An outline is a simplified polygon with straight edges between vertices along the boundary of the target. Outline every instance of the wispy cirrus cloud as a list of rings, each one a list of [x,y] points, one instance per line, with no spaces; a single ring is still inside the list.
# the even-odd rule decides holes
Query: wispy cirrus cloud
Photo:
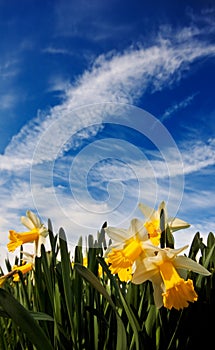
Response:
[[[46,158],[55,156],[55,149],[61,148],[64,139],[90,123],[102,122],[101,117],[96,117],[96,115],[72,115],[75,108],[90,104],[104,102],[136,103],[140,97],[147,91],[157,91],[162,89],[166,85],[171,86],[176,80],[180,80],[195,60],[207,57],[212,57],[215,53],[215,45],[207,42],[203,40],[199,41],[191,36],[185,39],[183,34],[183,40],[180,39],[180,33],[176,33],[172,40],[164,38],[160,38],[155,45],[145,48],[141,47],[141,45],[137,48],[131,48],[121,53],[112,52],[106,55],[100,55],[95,61],[93,65],[78,78],[74,84],[66,88],[65,95],[65,99],[63,103],[53,108],[46,114],[40,114],[28,124],[22,128],[19,134],[13,137],[12,141],[5,150],[5,155],[11,157],[11,161],[21,155],[26,159],[31,159],[33,153],[35,148],[35,143],[53,122],[59,122],[55,125],[58,127],[57,135],[50,138],[46,154]],[[19,145],[19,152],[16,146]]]
[[[105,202],[100,203],[82,198],[85,202],[85,208],[81,208],[75,200],[69,197],[62,187],[54,187],[52,181],[47,179],[53,171],[53,167],[58,159],[65,160],[64,169],[68,158],[63,158],[70,147],[78,147],[75,141],[81,138],[86,140],[96,135],[107,113],[117,114],[117,104],[136,104],[141,96],[148,92],[152,93],[174,85],[184,78],[191,65],[198,61],[215,55],[215,45],[206,41],[202,36],[200,41],[196,31],[186,29],[172,34],[171,38],[162,32],[152,45],[147,47],[142,45],[133,46],[122,52],[112,52],[99,56],[91,66],[71,84],[61,87],[64,91],[64,97],[62,103],[52,108],[47,112],[41,112],[20,130],[18,134],[14,136],[0,158],[0,165],[4,180],[1,187],[4,191],[1,201],[2,207],[1,215],[4,219],[2,230],[6,230],[11,225],[17,225],[17,213],[24,208],[34,208],[34,199],[31,195],[31,188],[29,172],[33,158],[38,171],[35,186],[35,190],[40,200],[42,216],[54,218],[58,226],[61,218],[58,207],[53,205],[56,201],[56,196],[69,221],[63,225],[71,225],[71,217],[74,222],[81,223],[93,229],[102,223],[103,216],[98,216],[98,211],[108,212],[112,208]],[[181,151],[184,156],[184,172],[188,174],[214,164],[215,160],[213,140],[207,144],[194,144],[189,146],[190,152],[182,148]],[[168,169],[154,153],[155,158],[150,160],[150,167],[154,167],[154,172],[162,182]],[[144,167],[146,178],[147,170],[146,163],[140,162],[132,165],[136,175],[141,179]],[[192,97],[166,111],[166,118],[178,108],[183,108],[192,101]],[[133,173],[121,167],[119,176],[129,181]],[[119,174],[119,167],[110,167],[105,174],[108,181],[108,170],[112,177]],[[179,176],[177,164],[172,157],[172,173]],[[127,199],[135,199],[138,190],[134,193],[132,188],[127,194]],[[101,109],[98,105],[102,102],[109,102],[109,109]],[[112,194],[116,194],[116,200],[120,199],[116,187],[113,187]],[[12,188],[10,180],[11,176],[17,178]],[[92,215],[84,215],[86,208],[92,210]],[[160,196],[165,196],[167,190],[165,186]],[[150,201],[149,195],[146,191],[143,197]],[[124,219],[119,211],[114,214],[120,216],[119,221]],[[85,107],[84,111],[80,107],[95,105],[93,109]],[[38,158],[33,157],[36,149]],[[84,129],[91,124],[91,130]],[[125,213],[129,213],[124,204]],[[172,194],[177,197],[176,191]],[[112,221],[116,219],[112,215]]]
[[[163,122],[168,119],[173,115],[180,110],[185,108],[192,103],[193,100],[198,93],[195,93],[187,97],[183,100],[177,103],[176,103],[169,107],[168,108],[162,115],[160,118],[160,121]]]
[[[61,48],[53,46],[49,46],[45,48],[41,51],[44,53],[46,53],[56,55],[74,55],[74,53],[73,53],[67,49],[63,48]]]

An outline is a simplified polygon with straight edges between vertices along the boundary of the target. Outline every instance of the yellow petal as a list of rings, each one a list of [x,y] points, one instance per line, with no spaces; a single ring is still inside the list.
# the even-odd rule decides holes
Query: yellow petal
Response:
[[[132,269],[130,266],[129,268],[121,269],[119,270],[118,275],[119,279],[123,282],[127,282],[132,280]]]

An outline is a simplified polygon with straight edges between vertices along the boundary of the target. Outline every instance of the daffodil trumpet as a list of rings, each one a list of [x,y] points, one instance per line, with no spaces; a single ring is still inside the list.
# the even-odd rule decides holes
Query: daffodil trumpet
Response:
[[[147,253],[149,255],[154,253],[155,247],[153,246],[148,238],[147,232],[141,221],[137,219],[133,219],[128,230],[124,229],[111,227],[107,227],[105,230],[108,235],[114,242],[107,250],[105,255],[106,261],[109,265],[109,268],[112,274],[118,274],[119,280],[127,282],[132,279],[132,274],[135,267],[135,262],[141,257],[145,257]]]
[[[24,264],[20,266],[14,265],[12,269],[14,271],[13,280],[14,282],[18,282],[20,279],[20,277],[18,271],[22,273],[23,275],[32,270],[33,268],[33,263],[31,262],[24,262]]]
[[[29,209],[26,213],[26,216],[22,216],[21,219],[21,223],[30,230],[26,232],[17,232],[14,230],[10,230],[9,233],[9,240],[10,240],[7,246],[9,251],[11,252],[15,251],[18,247],[26,243],[36,242],[35,243],[35,254],[36,256],[40,256],[40,251],[41,245],[45,243],[45,239],[48,234],[48,231],[45,226],[41,222],[39,218],[32,212]]]

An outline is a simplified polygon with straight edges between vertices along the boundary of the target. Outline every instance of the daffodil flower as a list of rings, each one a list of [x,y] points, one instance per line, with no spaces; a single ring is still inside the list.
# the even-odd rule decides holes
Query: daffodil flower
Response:
[[[15,274],[13,276],[13,280],[14,282],[18,282],[20,279],[20,277],[18,273],[17,272],[18,271],[19,271],[23,274],[25,274],[33,269],[33,263],[27,262],[29,263],[25,262],[24,264],[20,266],[14,265],[12,269],[12,270],[16,272]]]
[[[165,214],[165,222],[169,227],[172,232],[190,227],[190,224],[189,224],[181,219],[169,217],[168,219],[167,213],[166,206],[164,201],[162,201],[159,206],[157,210],[151,208],[141,203],[139,204],[139,208],[145,217],[146,221],[144,225],[148,233],[150,239],[155,246],[158,246],[160,242],[161,233],[160,224],[161,210],[163,210]]]
[[[10,241],[7,246],[9,251],[11,252],[15,251],[15,249],[23,244],[33,242],[35,242],[35,254],[36,256],[40,256],[40,250],[41,244],[45,244],[45,238],[48,234],[48,230],[46,228],[41,222],[39,218],[32,212],[29,209],[26,213],[26,216],[22,216],[21,219],[21,223],[29,229],[31,231],[25,232],[17,232],[14,230],[10,230],[9,233],[9,239]]]
[[[121,281],[125,281],[127,282],[131,280],[134,266],[136,261],[139,257],[143,257],[150,252],[153,254],[155,249],[148,238],[147,232],[141,221],[137,219],[133,219],[128,230],[112,227],[107,227],[105,230],[108,235],[114,242],[107,250],[105,254],[107,263],[111,265],[109,267],[112,274],[118,274]]]
[[[13,273],[14,271],[13,280],[14,282],[18,282],[20,279],[20,275],[16,272],[19,271],[23,274],[25,274],[33,269],[35,261],[35,259],[34,255],[27,252],[22,252],[24,257],[24,259],[22,259],[22,265],[19,266],[15,265],[12,268]]]
[[[152,282],[154,290],[154,298],[156,306],[160,308],[163,304],[166,308],[170,309],[174,308],[178,310],[187,307],[189,303],[197,300],[198,296],[194,289],[192,280],[182,278],[182,271],[186,270],[195,272],[207,276],[211,273],[201,265],[186,256],[178,256],[179,253],[189,246],[184,247],[179,249],[172,249],[168,248],[162,249],[158,248],[157,252],[153,257],[149,257],[137,262],[137,266],[133,276],[132,281],[135,284],[140,284],[148,280]]]

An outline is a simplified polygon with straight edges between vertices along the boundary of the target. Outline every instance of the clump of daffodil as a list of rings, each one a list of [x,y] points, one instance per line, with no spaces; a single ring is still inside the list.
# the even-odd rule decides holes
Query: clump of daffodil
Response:
[[[35,254],[36,256],[40,256],[40,250],[41,244],[45,244],[45,239],[48,234],[48,231],[46,227],[42,224],[40,220],[32,211],[28,210],[26,213],[26,216],[22,216],[21,218],[21,222],[24,226],[28,228],[30,230],[27,232],[17,232],[14,230],[10,230],[9,233],[9,239],[10,241],[7,246],[9,251],[11,252],[15,251],[16,248],[26,243],[34,242],[35,244]]]
[[[166,206],[164,201],[162,201],[159,206],[157,210],[151,208],[141,203],[139,204],[139,208],[143,214],[145,216],[146,220],[144,223],[144,227],[145,227],[148,233],[148,235],[150,239],[155,246],[158,246],[160,243],[161,234],[160,223],[161,213],[163,210],[165,217],[165,225],[168,226],[171,231],[172,232],[190,227],[190,224],[189,224],[181,219],[169,217],[168,219],[167,213]]]
[[[109,246],[105,254],[106,260],[107,263],[111,265],[109,267],[112,274],[118,274],[120,280],[128,282],[132,279],[132,274],[135,267],[135,262],[140,258],[144,258],[148,254],[153,254],[155,249],[148,238],[148,234],[146,230],[141,221],[137,219],[133,219],[128,230],[124,229],[112,227],[107,227],[105,230],[108,236],[115,242]]]
[[[186,256],[179,256],[177,255],[189,246],[182,247],[184,248],[177,249],[163,248],[165,249],[158,248],[154,255],[154,256],[147,257],[141,261],[138,261],[132,280],[133,284],[140,284],[148,280],[152,281],[154,292],[154,298],[156,306],[160,308],[163,304],[166,308],[170,309],[174,308],[178,310],[187,307],[189,303],[197,300],[198,296],[194,289],[193,283],[191,279],[186,280],[180,276],[183,270],[192,271],[207,276],[211,273],[201,265]]]

